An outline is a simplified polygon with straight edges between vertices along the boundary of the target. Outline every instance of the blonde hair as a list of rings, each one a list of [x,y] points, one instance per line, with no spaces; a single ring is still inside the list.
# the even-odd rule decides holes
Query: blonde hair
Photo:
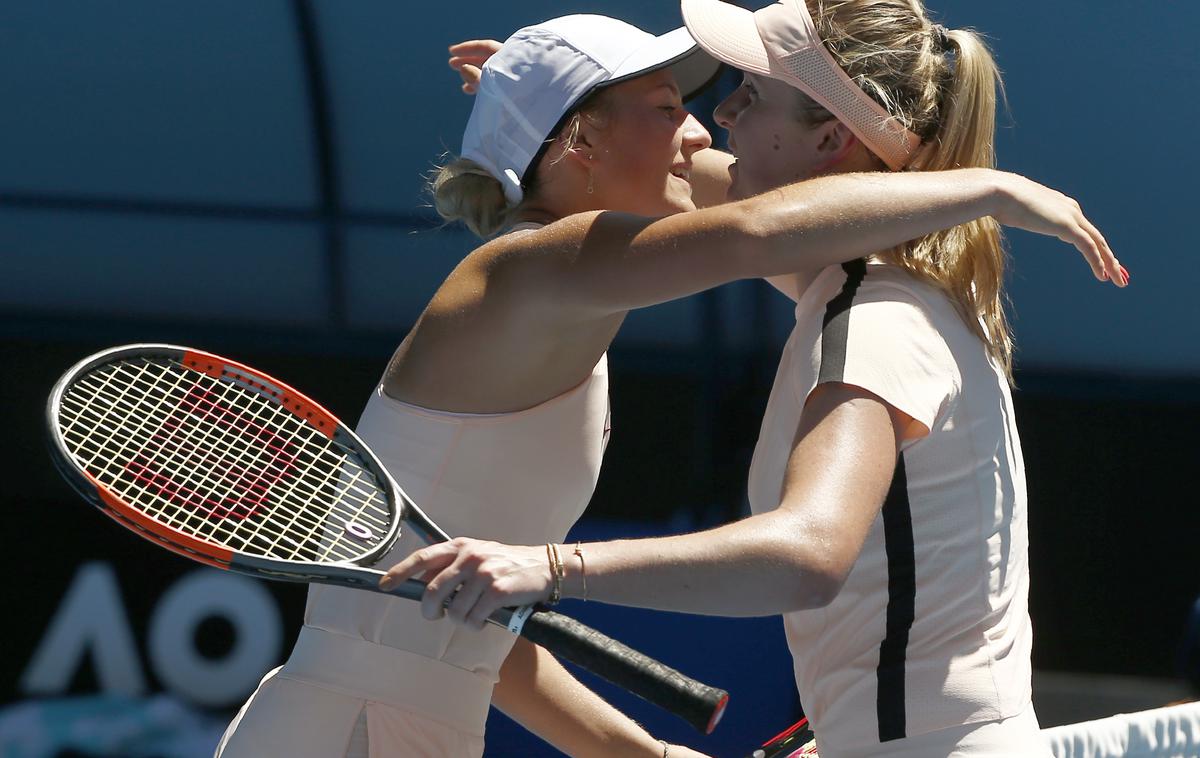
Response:
[[[499,181],[475,161],[461,157],[452,157],[449,161],[430,172],[427,179],[427,189],[436,211],[448,223],[460,221],[479,237],[486,239],[510,226],[523,206],[537,197],[539,186],[537,166],[543,153],[535,157],[523,189],[522,203],[510,205]],[[561,144],[559,155],[551,163],[559,162],[577,143],[583,118],[600,127],[605,125],[609,110],[607,93],[611,90],[606,88],[589,95],[574,111],[560,129],[545,140],[547,145],[557,139]]]
[[[911,162],[908,170],[936,170],[995,166],[994,140],[997,93],[1003,94],[1003,83],[992,55],[978,34],[966,29],[948,31],[932,24],[921,0],[806,0],[822,40],[840,66],[864,91],[924,141]],[[969,328],[982,339],[1011,382],[1013,342],[1003,305],[1003,280],[1007,258],[998,224],[990,216],[904,244],[884,254],[883,258],[940,287],[956,302]],[[834,118],[810,100],[803,106],[803,117],[811,123]]]

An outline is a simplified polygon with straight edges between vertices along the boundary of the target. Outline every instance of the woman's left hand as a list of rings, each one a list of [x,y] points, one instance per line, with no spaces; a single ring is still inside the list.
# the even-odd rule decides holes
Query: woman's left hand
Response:
[[[422,614],[426,619],[438,619],[445,615],[454,621],[477,629],[482,628],[490,614],[501,607],[523,605],[545,600],[551,595],[552,579],[545,547],[510,546],[492,542],[460,537],[418,550],[391,568],[380,582],[380,587],[386,591],[410,578],[421,577],[428,583],[421,602]]]
[[[474,95],[477,91],[481,75],[481,68],[489,57],[500,49],[501,43],[495,40],[484,39],[462,41],[449,47],[450,56],[448,63],[451,68],[457,71],[462,79],[462,91],[467,94]]]

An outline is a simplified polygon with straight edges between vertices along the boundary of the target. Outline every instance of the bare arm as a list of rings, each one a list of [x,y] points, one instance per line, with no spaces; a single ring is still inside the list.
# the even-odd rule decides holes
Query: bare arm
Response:
[[[660,758],[663,753],[663,745],[634,722],[575,679],[547,651],[519,637],[500,670],[500,681],[493,692],[493,704],[511,718],[567,755],[602,758],[615,755]],[[671,756],[696,758],[700,754],[680,746],[671,746]]]
[[[883,502],[894,470],[899,439],[911,420],[869,392],[850,385],[831,384],[813,393],[803,411],[787,470],[779,508],[704,532],[663,538],[584,544],[588,598],[605,602],[694,613],[736,616],[768,615],[826,605],[836,596],[858,555],[871,524]],[[498,607],[542,600],[549,596],[551,580],[544,547],[515,547],[465,539],[458,539],[419,550],[388,571],[388,581],[397,581],[432,570],[435,575],[421,604],[428,618],[438,618],[452,589],[462,585],[447,611],[450,618],[478,627]],[[565,596],[583,595],[583,579],[577,559],[566,560]]]
[[[558,305],[578,294],[593,295],[587,302],[607,314],[673,299],[737,279],[762,276],[793,299],[798,295],[795,277],[891,247],[911,239],[987,215],[995,216],[1000,223],[1058,237],[1076,246],[1084,254],[1095,275],[1123,286],[1129,281],[1104,240],[1071,199],[1019,176],[977,170],[918,175],[860,175],[858,187],[848,187],[840,194],[845,177],[815,180],[802,192],[790,187],[736,204],[708,217],[688,213],[665,226],[626,216],[619,222],[589,214],[582,224],[578,218],[542,235],[540,245],[529,251],[534,260],[561,246],[581,253],[573,262],[555,258],[556,266],[525,265],[538,280],[535,291],[563,293]],[[692,155],[692,198],[700,210],[724,204],[730,183],[729,168],[734,156],[709,148]],[[484,61],[502,45],[494,40],[469,40],[450,46],[449,65],[461,75],[464,92],[475,93]],[[666,275],[671,286],[635,297],[625,284],[646,281],[641,274]],[[611,259],[629,276],[602,277],[594,286],[573,290],[568,273],[587,284],[593,273],[607,274],[605,262]],[[672,256],[653,255],[653,249],[664,238],[685,250]],[[696,269],[693,281],[673,278],[678,267]],[[695,238],[714,234],[715,251]],[[518,286],[517,298],[529,304],[525,287]],[[883,180],[870,192],[868,176]],[[613,242],[620,248],[606,256],[605,248]],[[773,246],[786,248],[783,255],[771,255]],[[508,256],[509,261],[520,261],[524,256]]]
[[[816,270],[867,255],[989,214],[1002,223],[1059,238],[1079,248],[1098,278],[1124,283],[1118,264],[1100,233],[1088,221],[1071,198],[1015,175],[980,168],[951,171],[836,175],[809,180],[737,202],[657,219],[610,212],[583,212],[516,239],[502,238],[485,248],[490,283],[511,296],[497,298],[497,307],[549,308],[559,315],[592,318],[675,299],[731,281]]]
[[[709,148],[693,153],[690,180],[692,191],[692,199],[697,208],[707,208],[725,203],[731,183],[729,168],[735,159],[731,154],[720,150]]]

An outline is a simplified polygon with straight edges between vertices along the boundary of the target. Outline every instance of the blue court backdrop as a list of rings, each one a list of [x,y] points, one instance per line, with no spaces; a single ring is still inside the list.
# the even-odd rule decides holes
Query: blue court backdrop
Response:
[[[41,415],[46,394],[58,373],[91,350],[120,342],[169,341],[196,345],[262,366],[353,420],[388,357],[443,276],[474,243],[464,230],[438,225],[421,192],[421,177],[445,150],[455,150],[471,103],[445,65],[445,45],[465,37],[504,37],[517,26],[570,12],[605,12],[662,33],[680,22],[673,2],[414,3],[377,0],[7,0],[0,4],[0,403],[10,434],[0,439],[5,525],[5,653],[0,659],[0,756],[204,756],[259,677],[285,657],[301,616],[304,592],[201,569],[149,547],[89,511],[56,479],[42,448]],[[1006,77],[1008,101],[997,144],[1001,165],[1076,195],[1133,275],[1125,292],[1095,282],[1072,250],[1050,240],[1012,232],[1011,294],[1018,342],[1017,404],[1030,486],[1036,667],[1051,670],[1173,676],[1187,612],[1199,591],[1195,484],[1200,377],[1194,125],[1200,122],[1200,4],[1176,0],[1142,3],[1072,0],[1026,3],[947,0],[932,7],[947,27],[974,26],[987,33]],[[745,282],[631,315],[612,349],[614,433],[595,503],[574,533],[581,538],[665,533],[721,523],[744,514],[744,474],[780,346],[791,327],[790,305],[759,282]],[[785,727],[800,712],[778,619],[713,619],[573,603],[571,613],[734,695],[726,723],[708,738],[591,678],[587,679],[659,735],[733,757]],[[553,755],[539,740],[494,713],[489,729],[488,756]],[[692,106],[703,118],[737,78],[730,75]]]

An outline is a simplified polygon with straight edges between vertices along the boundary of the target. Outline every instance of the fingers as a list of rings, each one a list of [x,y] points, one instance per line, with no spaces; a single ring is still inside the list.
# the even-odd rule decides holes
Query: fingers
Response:
[[[466,40],[453,44],[448,47],[448,51],[454,55],[481,55],[486,57],[496,52],[502,47],[502,43],[493,39],[474,39],[470,40]]]
[[[465,66],[471,66],[477,68],[481,67],[486,61],[487,57],[471,56],[454,56],[448,59],[448,65],[456,71],[460,70]]]
[[[470,40],[457,43],[449,46],[448,51],[451,56],[451,67],[457,68],[454,63],[455,60],[465,60],[480,66],[489,57],[500,49],[501,43],[495,40],[486,39],[484,40]]]
[[[542,546],[511,546],[461,537],[417,550],[388,570],[379,584],[386,591],[417,575],[425,578],[425,589],[420,600],[422,616],[432,621],[447,616],[453,621],[480,629],[494,611],[506,605],[516,605],[543,600],[550,595],[553,578]]]
[[[473,95],[477,92],[482,73],[481,69],[476,66],[465,64],[458,71],[463,81],[462,90],[465,94]]]
[[[1099,230],[1083,213],[1077,202],[1071,201],[1077,216],[1074,230],[1077,239],[1071,241],[1084,255],[1097,278],[1103,281],[1107,280],[1119,287],[1126,287],[1129,282],[1128,273],[1120,263]]]
[[[464,585],[469,583],[474,574],[473,567],[464,560],[464,554],[459,553],[451,564],[429,581],[421,601],[422,614],[426,619],[433,620],[441,618],[451,604],[458,601],[457,594],[464,594],[468,597],[458,604],[460,609],[465,605],[469,608],[474,603],[469,600],[472,592]]]
[[[466,615],[464,621],[467,625],[477,629],[482,629],[492,614],[504,605],[503,597],[492,587],[480,593],[473,607]]]
[[[481,562],[475,542],[465,538],[457,538],[450,541],[426,547],[416,551],[387,571],[380,581],[380,588],[390,590],[411,578],[420,576],[427,585],[420,601],[422,617],[436,621],[445,615],[454,621],[481,628],[489,617],[502,603],[501,594],[494,589],[495,580],[494,571],[481,576]]]
[[[1078,222],[1067,226],[1059,236],[1061,240],[1073,245],[1081,253],[1096,279],[1103,281],[1108,278],[1099,247],[1089,233]]]
[[[480,598],[485,592],[485,585],[481,582],[465,581],[451,597],[449,602],[445,607],[445,613],[451,620],[460,623],[466,622],[469,616],[474,610]]]
[[[449,543],[442,543],[418,550],[389,569],[380,581],[380,588],[386,591],[390,591],[405,581],[418,575],[429,577],[434,576],[447,566],[454,560],[457,550],[451,547]]]
[[[1128,272],[1123,268],[1100,231],[1084,214],[1078,201],[1068,196],[1056,193],[1067,205],[1067,217],[1065,221],[1066,234],[1060,235],[1061,239],[1074,245],[1084,256],[1097,279],[1103,281],[1110,281],[1119,287],[1128,286]]]
[[[1016,201],[1015,206],[1001,210],[1000,222],[1037,233],[1053,235],[1077,248],[1098,280],[1112,282],[1119,287],[1126,287],[1129,282],[1128,271],[1123,268],[1100,231],[1084,214],[1078,202],[1069,196],[1022,177],[1011,180],[1012,175],[1008,175],[1009,198]]]
[[[1106,278],[1118,286],[1123,287],[1127,286],[1129,282],[1128,272],[1120,263],[1112,251],[1103,235],[1087,218],[1083,216],[1081,225],[1084,231],[1088,234],[1096,248]]]
[[[483,40],[469,40],[450,45],[448,49],[450,54],[448,65],[459,73],[463,81],[461,88],[465,94],[473,95],[477,92],[481,74],[481,68],[489,57],[500,49],[501,43],[495,40],[487,39]]]

